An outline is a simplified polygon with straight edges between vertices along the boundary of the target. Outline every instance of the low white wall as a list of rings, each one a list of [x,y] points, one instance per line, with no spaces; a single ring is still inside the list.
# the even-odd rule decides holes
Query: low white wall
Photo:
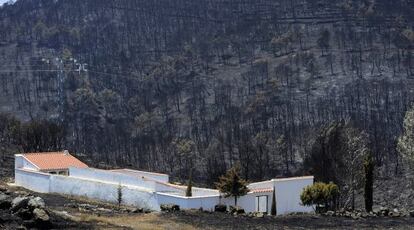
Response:
[[[169,176],[166,174],[155,173],[142,171],[135,170],[129,169],[120,169],[118,170],[112,170],[110,171],[116,172],[128,174],[130,174],[137,177],[142,177],[142,176],[158,181],[166,183],[170,182],[169,181]]]
[[[203,188],[193,187],[192,190],[192,194],[194,197],[201,196],[215,196],[213,195],[217,196],[220,195],[219,191],[214,189],[207,189]]]
[[[185,187],[183,186],[179,186],[169,185],[165,183],[155,182],[155,191],[158,192],[165,192],[177,194],[181,195],[185,195]]]
[[[256,211],[256,197],[259,196],[268,196],[268,203],[267,205],[268,209],[268,213],[270,214],[272,199],[272,192],[266,192],[262,193],[249,193],[244,196],[240,197],[238,197],[237,201],[237,205],[243,208],[247,213]],[[227,197],[229,198],[224,198],[222,199],[222,203],[228,206],[234,206],[235,202],[234,197]]]
[[[99,181],[93,171],[84,169],[80,170],[76,169],[71,169],[77,176],[84,172],[92,173],[91,179],[70,176],[52,175],[36,171],[32,171],[23,169],[15,169],[15,184],[37,192],[47,193],[50,192],[78,196],[83,196],[104,201],[117,203],[119,181],[117,176],[113,177],[111,182],[102,177],[103,181]],[[122,185],[123,204],[146,208],[152,210],[159,210],[160,204],[167,204],[171,203],[179,205],[182,209],[199,208],[206,210],[214,210],[214,206],[220,203],[228,205],[234,205],[234,197],[221,198],[217,195],[215,190],[196,188],[198,192],[214,193],[216,195],[185,197],[168,193],[156,192],[137,186],[129,185]],[[276,191],[276,195],[277,211],[278,215],[287,214],[293,212],[313,212],[312,207],[306,207],[301,205],[300,194],[306,186],[313,184],[313,177],[305,177],[307,178],[274,180]],[[256,196],[268,195],[268,212],[270,212],[272,197],[272,192],[254,192],[238,198],[238,205],[245,209],[246,212],[254,212],[256,207]],[[98,175],[105,176],[106,174],[99,172]]]
[[[24,187],[33,191],[42,193],[46,193],[50,192],[50,179],[51,175],[49,174],[44,173],[40,172],[27,170],[23,169],[15,169],[15,183],[16,185]]]
[[[78,196],[84,196],[89,198],[101,200],[114,203],[117,203],[118,197],[118,190],[119,184],[113,183],[106,183],[71,177],[59,176],[51,176],[51,187],[50,192],[59,193]],[[122,203],[128,205],[146,208],[153,210],[159,210],[158,204],[153,193],[152,192],[140,190],[140,187],[126,186],[122,186]]]
[[[156,184],[154,181],[147,180],[133,176],[131,176],[124,174],[111,171],[95,169],[91,168],[70,168],[69,173],[70,177],[80,178],[84,179],[102,181],[100,182],[114,183],[124,185],[129,185],[143,188],[144,189],[155,190]]]
[[[79,178],[59,175],[53,175],[40,172],[21,169],[15,169],[15,184],[26,188],[36,192],[47,193],[57,193],[76,196],[84,196],[92,199],[96,199],[113,203],[116,203],[118,198],[118,188],[119,184],[115,183],[107,183]],[[152,210],[159,210],[159,205],[153,192],[142,190],[138,187],[130,186],[122,186],[122,196],[123,204],[146,208]]]
[[[186,193],[187,186],[181,186],[163,183],[156,182],[156,192],[167,193],[172,193],[176,195],[180,195],[185,196],[185,191]],[[214,196],[218,196],[219,194],[219,190],[200,188],[196,187],[192,187],[192,196],[195,197]]]
[[[84,179],[102,181],[100,182],[113,183],[120,184],[124,186],[133,186],[154,191],[165,192],[169,192],[184,195],[185,191],[185,187],[176,186],[167,184],[163,182],[155,181],[151,178],[136,175],[128,172],[128,174],[117,171],[111,170],[110,171],[91,168],[70,168],[69,173],[70,177],[80,178]],[[163,180],[168,179],[167,177]]]
[[[151,210],[158,211],[160,210],[160,206],[155,193],[153,192],[147,192],[141,191],[135,188],[125,186],[125,187],[122,188],[123,194],[123,203],[129,205],[133,206],[147,209]]]
[[[219,196],[207,196],[205,197],[194,197],[188,198],[187,208],[197,209],[201,207],[205,210],[214,211],[214,207],[218,204],[219,204],[220,199]]]
[[[176,204],[180,206],[180,208],[185,209],[187,206],[187,202],[185,198],[181,196],[177,196],[170,194],[166,194],[157,192],[156,194],[158,202],[160,205],[163,204]]]
[[[178,196],[170,194],[161,193],[157,193],[157,198],[159,205],[164,204],[175,204],[179,205],[181,209],[197,209],[201,208],[205,210],[213,211],[215,206],[219,203],[219,196],[194,197],[188,197]]]
[[[117,196],[117,187],[113,184],[104,183],[100,183],[96,181],[90,181],[82,179],[70,177],[56,176],[51,176],[51,182],[50,193],[59,193],[63,194],[81,196],[85,196],[90,198],[108,201],[112,202],[116,202]]]

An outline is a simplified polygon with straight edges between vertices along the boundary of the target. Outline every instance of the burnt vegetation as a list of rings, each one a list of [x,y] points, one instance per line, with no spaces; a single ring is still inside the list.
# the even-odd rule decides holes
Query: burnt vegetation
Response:
[[[21,150],[32,151],[65,148],[88,157],[92,165],[124,166],[168,173],[184,183],[191,170],[192,180],[211,185],[233,165],[240,164],[242,178],[252,181],[306,173],[316,174],[318,180],[337,183],[345,197],[339,204],[354,207],[355,193],[365,186],[358,180],[364,173],[364,158],[369,151],[377,178],[399,175],[404,169],[396,148],[396,140],[401,133],[404,115],[414,96],[413,91],[414,2],[410,0],[278,0],[106,0],[58,0],[19,0],[13,4],[6,4],[0,10],[0,109],[34,125],[42,125],[38,120],[48,120],[48,132],[57,132],[56,143],[46,146],[41,142],[32,149],[23,147],[28,143],[12,143]],[[87,64],[87,70],[77,71],[73,59]]]

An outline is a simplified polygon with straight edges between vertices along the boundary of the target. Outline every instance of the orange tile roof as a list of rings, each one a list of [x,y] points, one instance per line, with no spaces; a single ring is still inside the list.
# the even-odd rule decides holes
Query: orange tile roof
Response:
[[[88,168],[88,166],[87,165],[68,153],[64,152],[43,152],[41,153],[26,153],[22,154],[24,158],[25,158],[41,170],[50,170],[67,169],[70,167],[84,168]]]

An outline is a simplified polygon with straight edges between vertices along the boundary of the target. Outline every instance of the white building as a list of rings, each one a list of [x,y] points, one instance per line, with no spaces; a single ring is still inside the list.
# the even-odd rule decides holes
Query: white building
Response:
[[[156,211],[160,210],[160,204],[177,204],[183,209],[196,208],[194,209],[214,210],[214,206],[218,204],[234,205],[234,198],[223,198],[218,190],[192,187],[192,197],[185,197],[186,186],[180,186],[169,183],[169,175],[163,174],[126,169],[112,170],[104,170],[91,168],[65,151],[64,152],[15,154],[15,184],[37,192],[46,193],[58,193],[77,196],[83,196],[109,202],[118,202],[118,188],[122,187],[122,200],[124,204],[141,207]],[[246,195],[238,198],[238,204],[247,212],[263,212],[270,213],[273,189],[275,189],[278,215],[294,212],[313,212],[312,207],[301,206],[300,194],[306,186],[313,184],[313,176],[307,176],[272,180],[248,184],[250,192]]]

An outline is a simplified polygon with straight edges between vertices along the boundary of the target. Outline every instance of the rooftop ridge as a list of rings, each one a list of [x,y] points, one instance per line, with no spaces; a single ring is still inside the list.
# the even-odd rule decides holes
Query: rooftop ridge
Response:
[[[48,154],[62,154],[65,152],[63,151],[51,151],[49,152],[35,152],[21,153],[23,155],[33,155]]]

